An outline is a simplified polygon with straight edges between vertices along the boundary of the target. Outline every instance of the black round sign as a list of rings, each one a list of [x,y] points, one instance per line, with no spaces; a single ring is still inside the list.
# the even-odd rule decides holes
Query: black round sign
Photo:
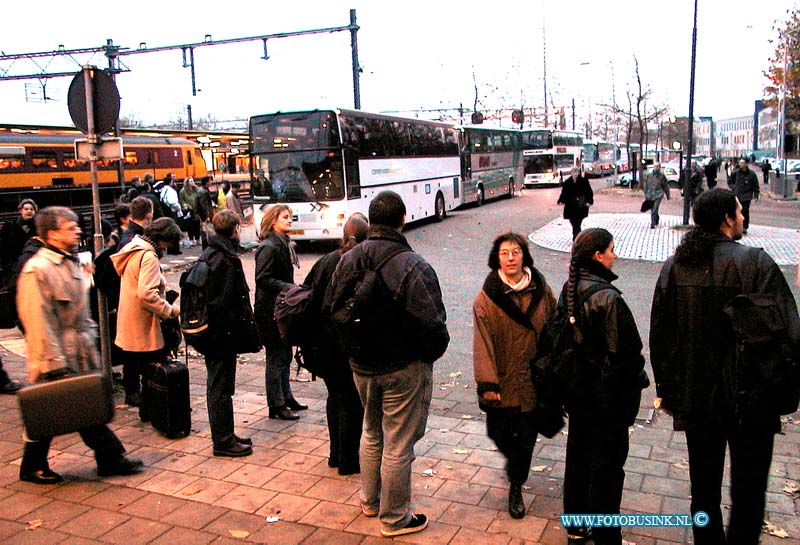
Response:
[[[95,68],[91,72],[93,98],[94,132],[100,134],[112,131],[118,119],[120,108],[120,96],[115,82],[105,71]],[[70,85],[68,93],[68,107],[71,118],[76,127],[86,134],[89,134],[86,103],[86,89],[84,71],[80,71],[75,76]]]

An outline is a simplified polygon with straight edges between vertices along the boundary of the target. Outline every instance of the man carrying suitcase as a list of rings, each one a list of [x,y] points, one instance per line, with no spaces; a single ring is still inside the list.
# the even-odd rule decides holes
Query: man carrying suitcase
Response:
[[[19,316],[25,331],[29,377],[31,383],[57,380],[78,372],[101,367],[96,347],[97,328],[90,316],[88,297],[89,278],[73,254],[79,244],[81,232],[76,215],[69,208],[54,206],[40,211],[36,218],[37,231],[46,244],[25,264],[18,281],[17,300]],[[113,431],[105,425],[82,429],[79,433],[86,445],[95,451],[98,475],[103,476],[134,474],[142,470],[143,462],[124,457],[125,449]],[[50,469],[47,458],[52,437],[33,442],[24,434],[25,444],[20,470],[20,480],[37,484],[53,484],[63,481],[62,477]],[[53,407],[53,411],[64,411],[69,407]]]

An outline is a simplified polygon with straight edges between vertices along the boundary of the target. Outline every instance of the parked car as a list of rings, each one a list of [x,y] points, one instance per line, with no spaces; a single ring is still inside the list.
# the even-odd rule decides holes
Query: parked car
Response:
[[[676,165],[664,164],[661,168],[662,173],[666,176],[668,182],[672,187],[680,187],[680,177],[678,168]],[[632,171],[618,176],[616,184],[623,187],[630,187],[633,177]],[[647,169],[647,175],[652,171],[652,167]]]

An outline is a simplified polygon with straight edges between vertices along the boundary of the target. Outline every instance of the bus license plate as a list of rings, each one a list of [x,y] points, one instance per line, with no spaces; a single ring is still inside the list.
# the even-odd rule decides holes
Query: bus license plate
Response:
[[[306,232],[302,229],[293,229],[295,230],[291,230],[287,233],[291,236],[292,235],[304,235],[305,233]]]

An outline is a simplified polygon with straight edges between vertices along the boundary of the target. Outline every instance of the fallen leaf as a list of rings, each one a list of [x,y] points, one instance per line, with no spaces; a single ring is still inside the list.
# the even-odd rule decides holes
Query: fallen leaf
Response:
[[[195,485],[188,488],[181,493],[182,495],[187,496],[191,496],[196,494],[204,490],[206,488],[204,487],[199,485]]]
[[[794,481],[787,480],[785,485],[782,490],[786,493],[790,495],[795,496],[800,495],[800,484]]]
[[[423,475],[428,476],[432,476],[436,475],[436,470],[431,468],[432,469],[427,469],[422,472]]]
[[[463,374],[459,371],[457,372],[453,372],[449,374],[450,378],[456,378],[462,375]]]
[[[240,530],[229,530],[229,534],[234,538],[243,539],[247,538],[250,534],[248,531]]]
[[[465,414],[461,416],[462,419],[466,419],[469,420],[475,418],[471,415],[467,415]]]
[[[43,519],[35,519],[26,522],[26,530],[33,530],[40,527],[43,523]]]
[[[675,467],[680,469],[684,469],[688,470],[689,469],[689,465],[682,462],[679,462],[671,464]]]
[[[275,523],[279,521],[279,517],[275,516],[270,516],[265,519],[267,523]]]
[[[471,453],[470,452],[470,451],[466,449],[454,448],[452,452],[455,454],[462,454],[462,455]]]
[[[767,521],[764,521],[763,524],[768,533],[769,534],[782,539],[789,537],[789,535],[784,529],[780,528],[773,524]]]
[[[549,467],[545,465],[541,465],[537,466],[533,466],[532,470],[537,472],[541,472],[545,471],[549,469]]]

